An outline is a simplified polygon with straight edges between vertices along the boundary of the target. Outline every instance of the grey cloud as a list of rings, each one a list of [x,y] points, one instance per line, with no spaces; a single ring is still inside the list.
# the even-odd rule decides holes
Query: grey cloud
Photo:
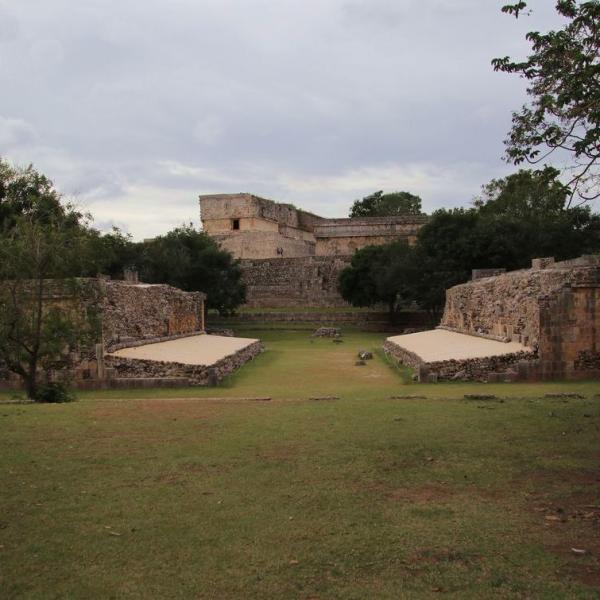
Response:
[[[166,224],[197,216],[196,194],[211,191],[250,191],[292,202],[328,214],[344,214],[353,199],[375,188],[413,186],[431,207],[468,202],[482,183],[507,171],[500,159],[511,113],[524,99],[523,82],[491,71],[490,61],[493,56],[526,52],[523,35],[534,23],[500,15],[500,4],[469,0],[147,0],[25,1],[0,3],[0,79],[4,91],[0,103],[0,152],[19,162],[33,161],[65,191],[89,205],[101,222],[126,225],[139,236],[158,233]],[[541,0],[533,0],[535,28],[544,29],[555,22],[551,6]]]

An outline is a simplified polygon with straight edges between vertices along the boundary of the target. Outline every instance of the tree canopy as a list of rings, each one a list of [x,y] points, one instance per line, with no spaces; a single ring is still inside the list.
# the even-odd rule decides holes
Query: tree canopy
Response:
[[[229,314],[245,301],[245,286],[242,280],[242,273],[239,264],[230,253],[219,248],[213,239],[203,232],[198,232],[190,225],[177,228],[164,235],[140,244],[138,265],[142,279],[150,283],[166,283],[187,291],[204,291],[207,295],[207,307],[216,309],[222,314]]]
[[[0,361],[23,379],[28,397],[38,401],[45,386],[40,380],[39,371],[48,369],[59,361],[64,352],[82,342],[98,338],[93,319],[86,313],[83,318],[76,319],[68,309],[53,300],[48,291],[51,279],[60,278],[66,286],[77,287],[77,281],[73,277],[85,269],[87,238],[84,227],[65,227],[65,221],[74,224],[78,222],[78,215],[66,208],[54,214],[44,213],[43,218],[34,210],[11,216],[11,229],[0,234]]]
[[[414,286],[418,276],[418,268],[414,250],[405,241],[399,240],[389,244],[380,246],[368,246],[356,252],[352,257],[350,266],[342,271],[339,278],[339,290],[343,298],[354,306],[367,307],[383,304],[387,306],[392,320],[400,309],[410,303],[415,297]]]
[[[600,251],[600,215],[594,214],[588,206],[566,208],[570,191],[558,180],[559,171],[549,167],[539,171],[520,171],[505,178],[494,180],[484,186],[473,207],[437,210],[420,230],[415,247],[409,248],[397,242],[384,246],[367,247],[355,253],[350,266],[340,274],[339,287],[343,297],[354,306],[389,305],[391,313],[413,301],[428,312],[433,322],[439,319],[444,304],[446,288],[469,280],[473,268],[505,268],[509,270],[527,267],[533,257],[552,256],[560,260]]]
[[[584,201],[600,197],[600,2],[595,0],[578,3],[574,0],[557,0],[556,11],[568,21],[562,29],[545,33],[531,31],[526,36],[532,47],[530,55],[523,61],[514,60],[507,56],[492,61],[495,70],[517,74],[528,81],[529,102],[513,114],[511,130],[505,142],[507,159],[517,165],[526,162],[534,164],[542,162],[555,151],[567,157],[570,171],[569,189]],[[503,12],[519,17],[528,5],[522,1],[502,7]]]
[[[59,279],[75,293],[80,293],[77,278],[104,273],[120,278],[125,268],[137,267],[146,281],[153,283],[167,283],[188,291],[202,291],[208,294],[208,305],[226,314],[232,311],[244,301],[245,290],[239,265],[228,252],[220,249],[212,239],[188,226],[178,228],[149,242],[135,243],[118,229],[106,234],[91,228],[87,218],[63,200],[51,181],[33,167],[17,168],[0,159],[0,364],[22,377],[29,398],[40,399],[45,384],[40,379],[40,372],[60,363],[61,357],[69,350],[82,345],[87,346],[98,338],[97,322],[88,314],[74,318],[73,312],[53,301],[48,291],[54,279]]]
[[[419,196],[403,191],[388,193],[382,191],[378,191],[372,194],[354,202],[348,215],[352,218],[365,217],[390,216],[418,215],[422,214],[421,209],[421,199]]]

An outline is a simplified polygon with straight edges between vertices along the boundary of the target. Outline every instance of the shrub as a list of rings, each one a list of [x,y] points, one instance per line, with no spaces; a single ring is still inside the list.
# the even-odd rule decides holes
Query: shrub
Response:
[[[61,382],[50,382],[40,385],[35,402],[46,403],[59,403],[70,402],[76,399],[73,394],[65,384]]]

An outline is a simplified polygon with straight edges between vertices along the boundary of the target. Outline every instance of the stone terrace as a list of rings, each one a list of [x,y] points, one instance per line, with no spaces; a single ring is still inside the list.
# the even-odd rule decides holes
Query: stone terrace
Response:
[[[535,351],[517,342],[506,343],[470,335],[439,329],[417,333],[388,337],[384,346],[386,352],[400,362],[415,369],[420,381],[435,381],[439,379],[455,379],[471,380],[487,378],[490,371],[505,371],[511,368],[516,372],[516,366],[519,361],[529,358],[535,358]]]

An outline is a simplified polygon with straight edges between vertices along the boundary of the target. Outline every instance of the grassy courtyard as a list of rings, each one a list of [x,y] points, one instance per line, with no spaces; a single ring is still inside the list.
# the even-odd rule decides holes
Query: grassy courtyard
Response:
[[[530,385],[407,384],[411,375],[396,368],[377,352],[383,338],[379,334],[347,333],[342,344],[311,339],[306,332],[265,331],[250,334],[264,339],[267,351],[218,388],[88,393],[70,405],[0,404],[0,598],[291,598],[295,599],[500,598],[600,598],[600,385],[591,382]],[[376,351],[375,358],[365,366],[354,365],[358,348]],[[496,401],[465,400],[462,395],[479,391],[499,395]],[[578,392],[584,399],[544,398],[546,392]],[[389,399],[394,395],[420,395],[425,399]],[[338,400],[308,400],[314,396],[338,396]],[[270,403],[248,400],[260,396],[272,397]]]

